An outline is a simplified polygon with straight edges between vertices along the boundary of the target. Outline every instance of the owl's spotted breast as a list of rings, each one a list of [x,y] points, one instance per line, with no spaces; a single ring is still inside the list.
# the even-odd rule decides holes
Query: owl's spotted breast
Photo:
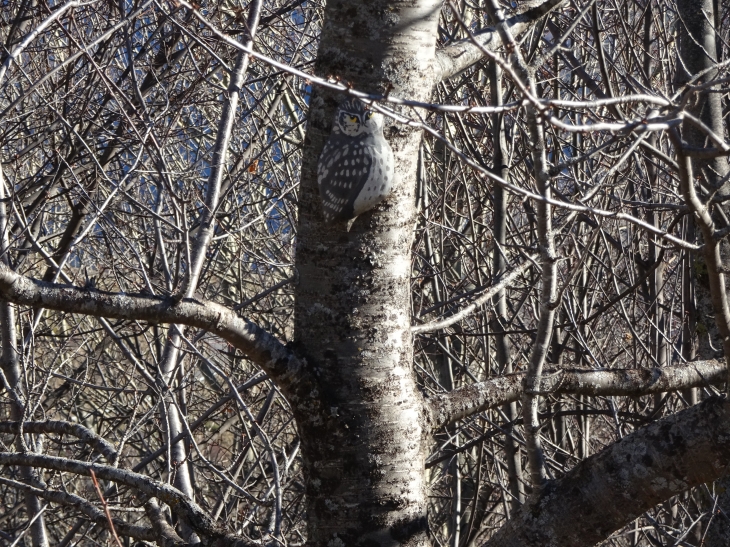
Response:
[[[392,188],[394,175],[394,166],[393,153],[382,132],[382,115],[367,110],[361,102],[358,107],[350,101],[342,105],[335,116],[335,127],[320,156],[318,167],[318,183],[326,222],[342,221],[351,219],[374,207],[388,196]]]

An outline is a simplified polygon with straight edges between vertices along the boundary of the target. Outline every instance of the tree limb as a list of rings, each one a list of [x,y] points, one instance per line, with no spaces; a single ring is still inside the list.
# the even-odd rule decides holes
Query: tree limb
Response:
[[[224,96],[224,101],[217,132],[215,144],[211,151],[211,167],[206,186],[207,188],[205,200],[199,219],[200,227],[190,249],[190,262],[184,280],[175,296],[176,300],[186,297],[192,297],[197,289],[199,278],[206,259],[209,246],[215,231],[215,219],[220,200],[222,180],[227,169],[227,159],[235,117],[247,70],[249,66],[250,55],[244,50],[239,50],[234,70],[230,74],[230,81],[227,92]],[[261,0],[255,0],[249,4],[249,11],[246,23],[247,35],[244,45],[247,50],[252,49],[255,33],[258,26],[262,3]]]
[[[637,396],[711,385],[724,381],[725,364],[715,360],[708,360],[661,368],[645,369],[589,370],[570,369],[554,370],[546,369],[540,385],[540,394],[580,394],[594,396]],[[430,399],[434,429],[479,412],[520,399],[523,389],[524,371],[491,379],[487,381],[462,387],[447,393],[436,395]]]
[[[583,461],[562,478],[548,482],[534,504],[527,505],[488,541],[483,547],[583,547],[596,544],[655,505],[690,488],[724,476],[730,461],[730,402],[723,398],[713,398],[688,409],[660,420],[625,437],[601,452]]]
[[[117,456],[117,452],[113,445],[108,441],[82,425],[64,421],[41,421],[37,422],[22,422],[22,429],[23,433],[42,433],[46,434],[51,433],[71,435],[76,437],[86,444],[92,447],[106,458],[110,463],[114,462]],[[20,422],[0,422],[0,433],[13,434],[18,434]]]
[[[98,478],[126,485],[135,489],[149,497],[154,497],[167,504],[175,514],[189,524],[198,533],[207,537],[203,544],[210,545],[222,544],[231,547],[247,547],[255,545],[230,535],[216,525],[210,517],[195,503],[171,485],[157,481],[147,476],[110,466],[45,455],[0,452],[0,465],[22,465],[37,468],[49,469],[81,475],[90,476],[92,469]]]
[[[0,483],[20,491],[28,492],[39,498],[58,504],[73,506],[85,515],[90,521],[103,528],[109,528],[109,522],[104,512],[85,499],[77,495],[55,490],[38,488],[15,480],[0,477]],[[144,540],[152,541],[156,540],[157,536],[151,527],[142,526],[129,524],[122,520],[113,517],[112,522],[118,534]]]
[[[145,511],[157,535],[157,540],[159,547],[171,547],[184,544],[182,540],[171,525],[167,521],[164,514],[155,498],[150,498],[145,504]]]
[[[470,304],[466,306],[457,312],[445,318],[420,325],[415,325],[410,328],[413,335],[422,334],[444,329],[458,322],[467,317],[477,309],[492,299],[501,291],[508,287],[514,280],[525,272],[530,267],[534,265],[534,260],[538,257],[537,253],[529,255],[520,265],[513,268],[507,273],[500,277],[499,281],[491,286],[487,291],[478,297]]]
[[[262,367],[288,398],[296,397],[296,391],[308,376],[305,363],[270,333],[225,307],[212,302],[193,299],[184,299],[177,303],[168,298],[146,295],[108,292],[40,281],[17,274],[5,265],[0,264],[0,299],[18,304],[101,317],[145,321],[156,323],[176,323],[200,328],[219,336],[241,351],[258,365]]]
[[[481,48],[474,44],[471,38],[467,38],[452,43],[437,51],[435,59],[435,83],[454,77],[483,58],[484,54]],[[546,0],[538,5],[533,5],[521,13],[508,18],[505,23],[514,36],[522,34],[543,17],[553,10],[566,2],[566,0]],[[492,50],[496,49],[501,43],[496,28],[489,27],[473,35],[485,49]]]

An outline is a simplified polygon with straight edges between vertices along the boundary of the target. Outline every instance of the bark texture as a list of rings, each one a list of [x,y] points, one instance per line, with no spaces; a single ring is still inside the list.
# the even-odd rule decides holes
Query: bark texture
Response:
[[[718,384],[724,382],[725,364],[715,359],[662,368],[644,369],[584,370],[578,369],[546,370],[540,384],[539,391],[542,395],[566,393],[595,396],[637,396]],[[510,374],[467,386],[431,398],[432,420],[435,427],[439,427],[477,412],[518,400],[523,392],[523,386],[526,372]]]
[[[416,177],[420,132],[386,121],[385,133],[396,158],[395,191],[382,205],[356,219],[352,225],[324,225],[316,183],[316,163],[330,129],[333,114],[342,97],[321,89],[312,96],[302,169],[296,263],[299,279],[295,311],[295,350],[312,371],[312,390],[293,406],[302,440],[311,545],[427,545],[426,499],[424,463],[431,442],[428,410],[415,382],[413,371],[410,296],[411,246],[416,217]],[[360,90],[373,93],[390,93],[418,101],[428,101],[434,85],[477,62],[485,53],[476,45],[464,42],[435,58],[441,2],[435,0],[350,2],[327,2],[316,70],[318,76],[336,75]],[[562,2],[551,0],[509,22],[518,34]]]
[[[107,292],[39,281],[14,273],[8,260],[0,261],[0,299],[5,302],[101,317],[192,326],[221,337],[262,368],[290,402],[300,435],[307,507],[308,547],[430,545],[426,514],[428,501],[425,459],[432,447],[434,431],[483,410],[506,404],[507,422],[514,422],[517,400],[525,393],[527,446],[536,490],[536,501],[520,510],[519,450],[509,447],[513,518],[488,546],[591,545],[666,498],[721,475],[730,456],[730,403],[714,399],[641,430],[582,463],[559,481],[546,481],[540,444],[539,400],[544,394],[642,395],[715,384],[725,376],[725,365],[716,361],[695,362],[685,366],[630,370],[545,370],[560,298],[551,208],[553,174],[538,106],[527,102],[529,142],[539,194],[520,192],[536,199],[543,278],[538,330],[532,344],[529,372],[507,375],[425,399],[415,382],[412,336],[451,327],[496,296],[499,371],[511,372],[510,346],[504,327],[509,318],[504,286],[533,265],[530,259],[511,271],[504,257],[495,255],[493,274],[501,283],[446,319],[412,327],[411,304],[412,241],[417,214],[415,194],[421,133],[404,123],[387,122],[385,134],[396,156],[396,190],[385,202],[348,224],[324,225],[315,170],[335,109],[345,96],[317,87],[311,98],[307,136],[303,146],[297,234],[294,342],[287,345],[234,311],[252,304],[252,299],[230,308],[194,297],[215,231],[228,147],[247,58],[241,51],[222,118],[199,231],[186,279],[172,297]],[[318,77],[337,77],[359,90],[429,102],[435,85],[462,72],[504,41],[515,65],[525,64],[514,38],[566,0],[532,1],[523,13],[500,21],[499,33],[490,28],[436,51],[443,2],[436,0],[327,0],[316,70]],[[115,450],[89,429],[65,421],[25,422],[20,412],[0,425],[0,432],[52,433],[76,436],[105,456],[108,466],[33,453],[0,453],[0,465],[30,466],[116,481],[163,502],[208,545],[245,545],[219,528],[212,517],[193,501],[194,492],[180,480],[173,486],[117,467]],[[125,528],[131,537],[179,540],[154,499],[145,506],[152,528]],[[455,478],[453,546],[460,547],[460,523],[470,495],[459,480],[459,452],[448,468]],[[173,325],[161,368],[162,388],[172,387],[183,339]],[[169,405],[171,459],[185,461],[182,439],[198,426],[185,428],[174,407]],[[27,482],[13,485],[33,499],[72,504],[76,498]],[[507,248],[507,195],[500,190],[495,215],[495,242]],[[501,134],[492,170],[507,180],[506,134]],[[521,85],[533,96],[540,96],[535,74],[521,66]],[[9,355],[18,333],[3,332],[3,368],[12,372]],[[84,218],[80,209],[59,246],[67,248]],[[1,329],[15,324],[13,305],[0,306]],[[80,507],[95,522],[104,524],[100,512],[90,504]],[[501,103],[495,66],[493,104]],[[690,77],[708,63],[694,69],[689,56],[685,57]],[[6,372],[11,387],[19,383],[19,374]],[[165,451],[165,446],[142,462],[146,464]],[[493,128],[501,126],[500,115],[494,115]],[[589,316],[589,303],[583,302],[583,317]],[[572,205],[573,212],[587,211],[583,205]],[[652,221],[653,234],[664,230]],[[264,410],[252,424],[263,423]],[[187,543],[196,536],[183,532]],[[445,348],[449,360],[459,361]],[[247,25],[253,30],[257,15]]]
[[[527,506],[487,543],[485,547],[582,547],[598,543],[648,509],[679,492],[715,479],[725,473],[730,452],[730,401],[714,397],[689,409],[668,417],[627,436],[607,449],[583,461],[564,477],[548,483],[536,503]]]
[[[113,293],[64,285],[52,284],[18,275],[0,263],[0,293],[5,301],[32,306],[85,314],[93,316],[143,320],[155,323],[174,323],[199,327],[219,336],[244,352],[271,376],[288,397],[295,399],[300,391],[306,392],[307,371],[304,364],[284,345],[269,333],[232,311],[215,303],[191,299],[185,299],[177,303],[172,299],[137,294]]]
[[[315,171],[318,157],[330,128],[332,115],[341,97],[317,92],[312,100],[302,174],[296,265],[299,276],[295,314],[296,350],[314,371],[316,388],[294,408],[301,436],[307,486],[309,542],[313,545],[426,545],[426,487],[423,470],[426,454],[424,405],[413,376],[410,307],[410,256],[415,216],[415,180],[420,134],[386,122],[385,134],[396,156],[396,182],[394,194],[378,208],[357,218],[349,231],[344,223],[332,227],[324,224],[316,184]],[[431,88],[440,2],[337,2],[328,2],[316,69],[319,75],[335,74],[368,92],[382,93],[391,88],[397,95],[427,101]]]

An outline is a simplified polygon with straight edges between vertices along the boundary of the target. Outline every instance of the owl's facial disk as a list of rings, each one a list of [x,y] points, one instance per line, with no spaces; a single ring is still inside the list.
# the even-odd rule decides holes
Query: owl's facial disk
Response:
[[[338,123],[342,132],[349,136],[356,136],[360,134],[362,129],[362,122],[359,114],[343,111],[341,111],[338,118]]]
[[[355,137],[364,133],[372,133],[379,128],[382,115],[374,112],[370,110],[366,110],[358,112],[343,111],[339,113],[337,121],[341,131],[348,136]]]

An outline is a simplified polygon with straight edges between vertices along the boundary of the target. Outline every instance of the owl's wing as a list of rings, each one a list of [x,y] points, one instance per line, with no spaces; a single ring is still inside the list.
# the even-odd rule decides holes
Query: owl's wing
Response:
[[[368,179],[372,165],[372,158],[362,140],[334,135],[329,139],[324,148],[318,164],[318,184],[323,206],[325,221],[329,222],[347,220],[354,218],[354,203]]]

